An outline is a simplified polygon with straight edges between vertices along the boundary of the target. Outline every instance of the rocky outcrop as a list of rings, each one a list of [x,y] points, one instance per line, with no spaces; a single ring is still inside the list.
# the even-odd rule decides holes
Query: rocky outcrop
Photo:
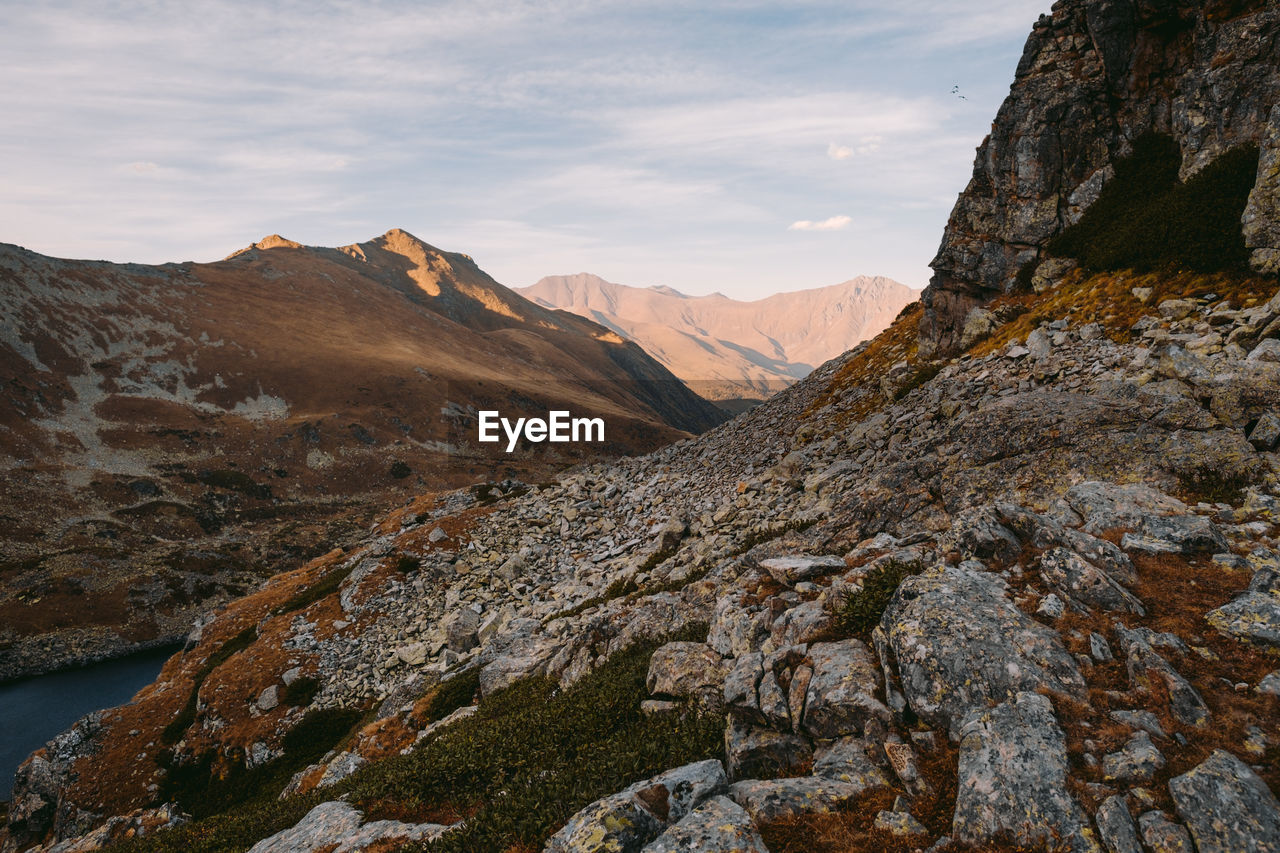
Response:
[[[1042,258],[1045,243],[1081,217],[1114,173],[1113,163],[1130,151],[1132,142],[1150,130],[1171,135],[1181,147],[1183,176],[1195,173],[1228,149],[1249,142],[1260,144],[1259,176],[1242,221],[1255,268],[1263,272],[1280,270],[1280,186],[1276,104],[1280,97],[1280,9],[1262,0],[1217,0],[1213,2],[1118,0],[1058,0],[1049,16],[1042,16],[1028,38],[1012,87],[975,159],[973,177],[954,208],[932,266],[935,273],[922,298],[926,309],[920,326],[922,355],[951,353],[960,345],[973,309],[1011,288],[1021,267]]]

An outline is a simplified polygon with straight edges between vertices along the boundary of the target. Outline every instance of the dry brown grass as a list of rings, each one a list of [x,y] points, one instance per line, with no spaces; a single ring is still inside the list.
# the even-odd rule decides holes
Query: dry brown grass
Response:
[[[1073,316],[1083,323],[1098,322],[1113,341],[1122,342],[1129,340],[1131,326],[1144,315],[1155,314],[1159,302],[1169,299],[1217,294],[1218,300],[1229,300],[1235,308],[1244,308],[1269,299],[1276,291],[1276,280],[1233,273],[1163,273],[1108,272],[1089,275],[1077,270],[1068,276],[1059,286],[1042,294],[1026,293],[998,297],[987,308],[1019,315],[998,328],[993,335],[975,344],[969,351],[975,358],[1000,350],[1016,340],[1022,340],[1042,322]],[[1151,288],[1152,292],[1146,301],[1141,301],[1130,292],[1135,288]]]
[[[864,392],[851,404],[842,409],[835,419],[842,425],[859,420],[883,407],[886,401],[879,389],[879,379],[895,364],[902,361],[914,362],[918,348],[918,327],[923,311],[923,305],[918,301],[906,307],[888,328],[874,339],[835,374],[828,390],[813,403],[806,414],[810,414],[833,402],[836,396],[851,389],[860,389]]]
[[[762,826],[761,833],[771,853],[854,853],[858,851],[884,851],[888,853],[907,853],[920,849],[922,837],[900,838],[872,826],[878,811],[890,809],[898,792],[881,789],[867,792],[840,811],[827,814],[809,814]],[[949,833],[956,800],[958,749],[942,736],[936,748],[929,752],[917,749],[919,769],[931,787],[931,792],[911,801],[911,814],[929,830],[933,839]],[[992,850],[1014,850],[1018,848],[1000,847]]]

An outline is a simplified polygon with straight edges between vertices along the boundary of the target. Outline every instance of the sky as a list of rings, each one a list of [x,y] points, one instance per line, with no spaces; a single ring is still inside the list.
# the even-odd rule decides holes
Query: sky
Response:
[[[797,0],[793,2],[621,0],[441,0],[437,2],[135,2],[52,0],[0,3],[0,239],[54,256],[151,263],[216,260],[273,232],[309,245],[345,246],[399,227],[444,250],[467,253],[502,284],[523,287],[546,275],[591,272],[615,282],[753,299],[773,293],[839,283],[858,275],[884,275],[923,288],[950,209],[971,174],[974,155],[1010,85],[1026,35],[1051,0]]]

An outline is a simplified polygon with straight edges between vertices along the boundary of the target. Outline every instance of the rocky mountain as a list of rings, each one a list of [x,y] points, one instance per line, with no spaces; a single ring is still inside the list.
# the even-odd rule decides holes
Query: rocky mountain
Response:
[[[5,396],[0,411],[0,678],[181,637],[208,603],[242,594],[275,570],[294,567],[363,531],[372,511],[426,490],[512,476],[534,481],[587,455],[643,452],[724,419],[631,342],[591,322],[536,306],[489,278],[469,257],[436,249],[395,229],[375,240],[337,249],[307,247],[273,236],[218,263],[151,266],[51,259],[11,246],[0,246],[0,370]],[[491,453],[475,443],[475,411],[488,405],[513,416],[559,408],[607,418],[606,445],[543,445],[545,452]]]
[[[0,849],[163,851],[629,851],[1069,851],[1117,853],[1280,850],[1280,281],[1221,257],[1221,269],[1101,269],[1086,261],[1095,241],[1062,241],[1010,291],[984,290],[944,340],[939,301],[908,307],[889,328],[730,422],[643,456],[580,465],[536,486],[429,494],[389,511],[359,540],[281,575],[211,615],[132,704],[88,715],[20,768]],[[1053,32],[1119,9],[1175,16],[1150,32],[1135,24],[1129,34],[1138,46],[1180,37],[1182,13],[1223,34],[1215,69],[1248,52],[1271,10],[1245,4],[1061,3],[1031,36],[1029,55]],[[1201,170],[1241,205],[1198,208],[1226,243],[1244,249],[1253,211],[1277,203],[1261,164],[1237,194],[1240,157]],[[1207,181],[1178,181],[1177,168],[1155,192],[1102,193],[1079,220],[1161,223]],[[1155,226],[1126,233],[1124,249],[1164,260],[1170,231]],[[1000,257],[1009,246],[994,231],[970,244],[975,257]],[[1120,154],[1113,187],[1150,175]],[[1093,73],[1083,61],[1036,67],[1043,76]],[[1014,158],[1027,175],[1053,158],[1030,148]],[[1275,52],[1241,66],[1240,87],[1256,80],[1255,64],[1276,64]],[[1063,44],[1087,54],[1094,40],[1077,35]],[[1018,87],[1036,83],[1023,64]]]
[[[1245,244],[1256,272],[1280,272],[1280,81],[1275,58],[1280,54],[1280,8],[1267,0],[1108,0],[1060,3],[1033,26],[1008,97],[976,155],[973,178],[956,203],[932,266],[935,273],[923,296],[922,343],[927,353],[948,354],[956,350],[969,311],[1016,287],[1019,271],[1048,259],[1050,240],[1081,218],[1116,174],[1116,164],[1146,134],[1162,134],[1177,144],[1179,178],[1189,179],[1234,147],[1257,146],[1260,161],[1243,215]]]
[[[539,305],[569,311],[604,325],[638,344],[697,392],[710,400],[763,399],[810,373],[817,366],[883,331],[917,293],[888,278],[863,276],[832,286],[778,294],[746,303],[718,294],[694,298],[664,286],[641,288],[611,283],[589,273],[567,276],[550,276],[518,291]]]

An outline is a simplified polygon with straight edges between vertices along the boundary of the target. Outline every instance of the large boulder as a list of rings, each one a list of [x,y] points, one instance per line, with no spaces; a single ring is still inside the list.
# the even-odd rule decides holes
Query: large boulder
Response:
[[[729,667],[718,653],[705,643],[685,642],[670,642],[657,649],[652,656],[646,682],[647,688],[652,694],[666,696],[695,699],[705,705],[718,708],[722,705],[723,685]]]
[[[702,853],[769,853],[748,813],[731,800],[723,796],[715,796],[696,808],[643,849],[643,853],[686,853],[693,850]]]
[[[1048,699],[1040,694],[1023,692],[989,710],[975,712],[962,724],[958,775],[959,783],[952,835],[961,842],[976,845],[1006,837],[1020,845],[1049,847],[1059,843],[1074,853],[1103,853],[1082,807],[1071,797],[1066,785],[1068,767],[1064,736]]]
[[[807,733],[818,738],[828,739],[848,735],[861,734],[868,719],[877,717],[886,723],[890,717],[889,709],[874,696],[881,684],[881,676],[875,659],[865,643],[851,639],[832,643],[817,643],[810,647],[808,656],[812,673],[805,696],[802,727]]]
[[[1169,781],[1169,788],[1180,817],[1189,829],[1199,853],[1275,853],[1280,850],[1280,803],[1264,781],[1236,756],[1222,750],[1215,750],[1208,759],[1189,771]]]
[[[722,763],[714,759],[686,765],[634,784],[620,792],[602,798],[590,804],[571,817],[567,824],[550,838],[545,848],[546,853],[597,853],[629,851],[633,853],[654,839],[670,825],[678,822],[705,800],[723,791],[727,780]]]
[[[1058,633],[1032,620],[1009,600],[1005,582],[971,562],[958,567],[942,566],[903,581],[880,620],[889,653],[896,664],[903,693],[914,712],[929,725],[947,730],[958,739],[961,725],[970,712],[1013,697],[1017,692],[1044,689],[1082,699],[1085,694],[1085,682],[1072,655],[1065,648]]]

